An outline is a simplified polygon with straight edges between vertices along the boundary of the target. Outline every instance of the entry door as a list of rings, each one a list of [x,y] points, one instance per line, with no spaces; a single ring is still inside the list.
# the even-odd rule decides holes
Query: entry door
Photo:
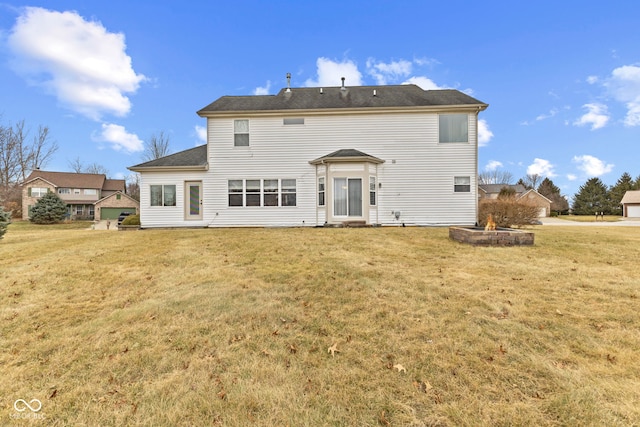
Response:
[[[185,197],[185,220],[202,220],[202,182],[186,182]]]
[[[362,178],[334,178],[334,195],[333,200],[334,212],[334,216],[362,217],[363,213],[362,196]]]

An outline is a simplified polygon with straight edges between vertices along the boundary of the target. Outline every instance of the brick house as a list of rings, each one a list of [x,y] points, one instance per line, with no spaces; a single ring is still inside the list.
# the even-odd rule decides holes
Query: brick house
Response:
[[[23,219],[29,219],[31,208],[36,204],[38,199],[48,192],[54,192],[67,204],[67,217],[71,219],[116,219],[121,211],[139,212],[139,202],[127,195],[125,181],[121,179],[107,179],[104,174],[93,174],[34,170],[22,184],[22,205]]]

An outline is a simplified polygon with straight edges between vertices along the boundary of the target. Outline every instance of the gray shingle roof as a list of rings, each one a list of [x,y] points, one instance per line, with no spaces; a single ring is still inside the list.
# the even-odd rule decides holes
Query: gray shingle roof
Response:
[[[516,194],[520,194],[525,193],[526,189],[523,185],[519,184],[514,185],[504,184],[481,184],[477,186],[489,194],[498,194],[504,187],[515,190]]]
[[[206,169],[208,163],[207,154],[207,145],[205,144],[200,146],[189,149],[163,157],[129,167],[130,170],[159,168],[197,168]]]
[[[378,163],[383,163],[384,161],[376,157],[354,149],[341,149],[316,159],[309,163],[314,164],[321,163],[325,161],[339,161],[362,160],[367,160],[371,162]]]
[[[37,178],[41,178],[49,182],[59,188],[77,188],[102,189],[105,183],[106,177],[104,174],[94,174],[67,172],[62,172],[46,171],[37,169],[32,171],[30,175],[26,179],[24,183],[25,184]]]
[[[488,105],[457,90],[449,89],[426,91],[415,85],[368,86],[360,86],[348,87],[344,90],[340,87],[314,88],[299,88],[283,89],[276,95],[246,96],[224,96],[198,111],[199,115],[204,116],[219,113],[306,110],[328,109],[381,108],[405,108],[451,106],[474,106],[484,110]]]

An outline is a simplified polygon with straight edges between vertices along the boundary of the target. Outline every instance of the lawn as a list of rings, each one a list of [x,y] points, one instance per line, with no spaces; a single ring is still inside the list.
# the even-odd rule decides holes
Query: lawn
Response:
[[[189,425],[254,426],[558,426],[565,425],[624,426],[640,424],[640,276],[640,227],[537,227],[534,247],[482,248],[449,241],[447,228],[283,229],[205,229],[122,232],[35,226],[19,222],[11,225],[0,245],[0,425],[172,426]],[[13,404],[19,399],[42,402],[38,413]]]

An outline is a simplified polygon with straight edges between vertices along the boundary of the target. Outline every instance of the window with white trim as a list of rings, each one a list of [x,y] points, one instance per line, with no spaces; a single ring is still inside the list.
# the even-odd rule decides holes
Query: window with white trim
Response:
[[[370,206],[375,206],[376,204],[376,177],[374,176],[370,176],[369,179],[369,202]]]
[[[468,122],[469,118],[468,114],[439,114],[439,142],[444,143],[461,142],[465,143],[469,142],[468,135]]]
[[[325,177],[319,177],[318,180],[318,206],[325,206]]]
[[[69,188],[58,188],[58,194],[71,194],[71,189]]]
[[[150,185],[150,202],[151,206],[176,206],[176,185]]]
[[[249,146],[249,120],[244,119],[242,120],[234,120],[234,146],[238,147],[241,146]]]
[[[471,191],[471,181],[469,176],[458,176],[454,177],[454,192],[459,192],[467,193]]]
[[[41,187],[31,187],[30,190],[29,195],[30,197],[39,198],[47,194],[48,190],[47,188]]]
[[[234,179],[228,181],[228,203],[229,207],[266,207],[289,206],[296,206],[296,179]]]
[[[84,195],[93,195],[93,196],[97,195],[97,189],[84,189]]]

